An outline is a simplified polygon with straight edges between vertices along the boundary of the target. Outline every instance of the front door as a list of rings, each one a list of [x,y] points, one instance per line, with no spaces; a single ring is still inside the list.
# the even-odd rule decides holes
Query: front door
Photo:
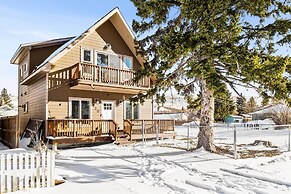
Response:
[[[106,101],[107,102],[102,102],[102,119],[107,120],[114,120],[114,115],[115,117],[114,110],[114,102]]]

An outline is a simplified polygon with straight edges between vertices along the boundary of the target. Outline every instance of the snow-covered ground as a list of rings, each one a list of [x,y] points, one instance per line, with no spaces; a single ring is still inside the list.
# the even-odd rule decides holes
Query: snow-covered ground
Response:
[[[59,179],[66,179],[65,183],[52,188],[40,189],[31,189],[28,191],[19,191],[16,193],[31,194],[35,194],[40,193],[44,194],[63,193],[77,194],[84,193],[88,194],[103,193],[116,193],[120,194],[131,193],[196,193],[200,194],[207,193],[271,193],[269,194],[291,193],[291,152],[284,152],[280,155],[272,157],[264,157],[234,160],[232,157],[214,154],[205,151],[201,149],[190,152],[185,150],[166,147],[162,147],[163,144],[171,144],[179,146],[185,146],[185,137],[187,134],[187,127],[177,128],[178,137],[174,140],[166,140],[160,141],[158,146],[155,141],[148,141],[144,144],[138,143],[126,146],[119,146],[112,144],[90,147],[60,150],[56,162],[56,174]],[[255,139],[270,139],[272,143],[286,149],[285,143],[287,130],[242,130],[238,132],[238,141],[246,143],[251,143]],[[220,129],[215,130],[215,141],[219,143],[227,141],[232,142],[230,129]],[[194,137],[198,133],[194,128],[190,130],[190,135]]]

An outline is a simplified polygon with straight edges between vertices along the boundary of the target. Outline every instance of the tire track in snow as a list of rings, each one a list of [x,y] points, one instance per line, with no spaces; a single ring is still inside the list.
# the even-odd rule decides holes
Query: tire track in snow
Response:
[[[133,146],[133,150],[137,152],[139,156],[140,156],[146,160],[155,160],[157,164],[158,162],[172,167],[177,166],[181,168],[192,176],[199,175],[205,182],[210,183],[215,186],[211,187],[205,187],[199,182],[193,182],[193,180],[185,180],[185,183],[187,183],[194,187],[198,187],[210,191],[212,191],[220,194],[223,189],[224,193],[257,193],[255,189],[262,189],[267,188],[271,185],[273,188],[279,192],[286,191],[286,186],[283,185],[277,182],[276,181],[272,182],[254,177],[240,176],[236,174],[230,173],[225,171],[221,174],[217,174],[209,172],[207,173],[200,171],[197,169],[186,166],[176,162],[167,160],[162,158],[158,156],[154,156],[146,153],[139,149],[138,150],[138,146]],[[159,176],[159,181],[163,181],[165,185],[165,180],[160,177],[162,173],[157,176]],[[186,190],[182,188],[180,190],[183,194]],[[151,169],[147,169],[149,173]]]

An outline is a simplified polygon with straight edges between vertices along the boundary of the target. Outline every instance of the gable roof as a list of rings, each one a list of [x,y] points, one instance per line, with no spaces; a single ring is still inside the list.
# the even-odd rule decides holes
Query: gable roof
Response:
[[[21,44],[16,51],[10,61],[11,64],[18,64],[19,62],[19,58],[23,52],[25,54],[26,52],[24,51],[28,51],[33,48],[37,48],[49,46],[58,45],[63,44],[74,38],[75,37],[64,37],[66,38],[61,38],[48,40],[42,41],[33,42]]]
[[[49,68],[50,70],[52,64],[53,64],[62,57],[81,41],[87,36],[107,21],[110,20],[113,25],[116,29],[120,35],[131,51],[132,53],[136,53],[135,48],[134,41],[135,37],[134,34],[120,12],[118,7],[116,7],[113,9],[108,13],[91,26],[85,31],[81,34],[80,35],[70,39],[70,40],[55,51],[41,64],[37,67],[36,71],[27,77],[26,79],[29,79],[35,76],[38,72],[43,71],[49,71]],[[136,56],[136,57],[140,64],[143,64],[143,60],[141,56]]]

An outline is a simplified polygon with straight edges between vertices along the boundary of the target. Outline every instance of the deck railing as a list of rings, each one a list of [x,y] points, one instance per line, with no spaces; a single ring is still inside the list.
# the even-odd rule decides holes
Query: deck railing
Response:
[[[131,70],[127,70],[109,67],[103,67],[96,65],[81,63],[75,64],[72,69],[71,78],[73,80],[83,80],[90,81],[94,83],[105,83],[117,85],[131,86],[142,87],[149,87],[150,85],[150,80],[148,77],[144,77],[137,82],[134,82],[135,72]]]
[[[143,134],[141,133],[148,134],[155,134],[158,130],[158,133],[174,132],[175,128],[175,121],[173,120],[140,120],[134,119],[136,120],[124,120],[124,132],[130,136],[130,140],[133,133],[134,134]],[[144,129],[144,133],[143,131]]]
[[[48,122],[48,136],[59,137],[71,137],[92,136],[98,136],[111,135],[115,138],[116,138],[117,130],[117,124],[115,121],[111,120],[100,120],[78,119],[49,119]]]

